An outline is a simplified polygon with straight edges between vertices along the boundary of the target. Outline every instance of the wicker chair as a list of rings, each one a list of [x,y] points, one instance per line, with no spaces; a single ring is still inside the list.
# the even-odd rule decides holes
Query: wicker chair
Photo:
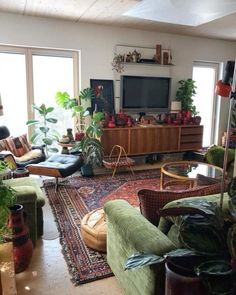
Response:
[[[128,167],[133,175],[134,175],[134,173],[132,167],[135,163],[135,161],[127,156],[127,154],[125,150],[122,146],[118,145],[114,145],[108,157],[104,157],[103,162],[103,166],[107,168],[108,169],[113,169],[113,171],[112,178],[113,178],[117,170],[117,168],[122,167]]]
[[[179,190],[181,191],[161,190],[157,191],[145,189],[138,191],[138,195],[140,210],[141,214],[145,217],[152,223],[157,226],[159,221],[158,211],[171,201],[189,197],[210,195],[220,193],[221,189],[221,183],[218,183],[210,185],[202,186],[198,186],[194,188],[186,190],[187,189]],[[225,189],[226,191],[226,186]]]

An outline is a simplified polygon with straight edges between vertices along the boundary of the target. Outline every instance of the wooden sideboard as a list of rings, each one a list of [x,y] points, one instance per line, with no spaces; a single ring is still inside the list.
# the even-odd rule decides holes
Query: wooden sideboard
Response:
[[[137,126],[127,128],[103,128],[102,143],[104,150],[105,155],[109,155],[112,148],[115,144],[120,145],[124,147],[128,155],[142,155],[156,153],[173,152],[177,152],[195,150],[202,148],[203,126],[187,125],[182,125],[178,126],[172,125],[147,125],[143,127]]]

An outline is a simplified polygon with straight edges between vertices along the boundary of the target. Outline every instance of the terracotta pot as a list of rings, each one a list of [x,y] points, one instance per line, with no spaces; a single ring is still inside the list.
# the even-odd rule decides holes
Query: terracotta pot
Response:
[[[33,252],[33,245],[31,240],[29,237],[29,231],[26,225],[25,224],[23,214],[23,206],[18,204],[15,205],[10,207],[10,212],[7,225],[12,231],[12,235],[10,236],[5,237],[5,240],[13,243],[13,256],[15,268],[15,273],[19,273],[25,270],[28,266],[30,262]]]
[[[166,272],[165,291],[165,295],[190,295],[188,294],[195,295],[205,295],[205,293],[202,281],[199,277],[195,275],[191,272],[187,273],[188,272],[183,272],[175,266],[170,263],[166,263],[165,266]]]

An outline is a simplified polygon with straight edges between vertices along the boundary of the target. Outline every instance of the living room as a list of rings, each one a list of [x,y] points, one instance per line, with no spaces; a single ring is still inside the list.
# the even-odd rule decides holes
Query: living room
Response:
[[[161,29],[148,29],[148,24],[141,28],[122,25],[113,25],[111,20],[106,24],[100,24],[51,18],[42,15],[38,16],[28,15],[21,13],[10,13],[3,10],[0,13],[0,45],[2,52],[5,46],[61,50],[78,52],[78,63],[79,75],[75,89],[79,90],[90,86],[90,79],[117,80],[117,74],[112,68],[112,63],[117,45],[123,45],[138,49],[145,47],[153,48],[154,52],[156,44],[161,44],[163,48],[171,50],[173,66],[168,67],[168,73],[171,78],[171,100],[175,100],[176,92],[179,80],[192,78],[193,62],[200,61],[219,63],[222,71],[227,61],[235,59],[236,43],[232,37],[209,37],[202,35],[184,35],[183,31],[173,33],[161,31]],[[24,291],[21,285],[21,294],[54,294],[55,292],[63,294],[123,294],[114,277],[74,287],[70,281],[70,277],[67,270],[67,266],[61,253],[61,247],[58,237],[54,240],[46,240],[38,242],[40,246],[35,248],[32,266],[26,276]],[[220,144],[222,134],[226,130],[227,124],[229,100],[219,97],[220,107],[217,131],[217,137],[213,143]],[[49,219],[50,227],[55,227],[51,210],[49,205],[44,209],[44,222],[46,226]],[[133,71],[133,75],[146,75],[146,71],[141,65]],[[115,111],[119,111],[119,99],[115,87]],[[163,68],[156,66],[154,71],[156,76],[163,75]],[[213,24],[209,23],[208,29],[220,31],[219,26],[215,29]],[[25,276],[23,272],[16,278],[20,281]],[[4,125],[4,116],[0,116],[0,125]],[[13,104],[12,111],[17,114]],[[126,65],[124,75],[128,70]],[[35,284],[30,287],[30,283]],[[174,30],[174,24],[171,29]]]

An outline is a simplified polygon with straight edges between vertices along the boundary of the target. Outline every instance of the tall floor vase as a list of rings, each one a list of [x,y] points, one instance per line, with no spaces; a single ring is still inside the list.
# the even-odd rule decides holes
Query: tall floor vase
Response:
[[[29,237],[29,231],[24,221],[23,210],[23,206],[18,204],[15,205],[10,207],[10,212],[8,222],[8,226],[12,231],[12,235],[7,237],[6,236],[6,241],[11,241],[13,244],[13,255],[15,270],[16,273],[19,273],[25,270],[28,266],[30,262],[33,252],[33,245],[31,240]]]

